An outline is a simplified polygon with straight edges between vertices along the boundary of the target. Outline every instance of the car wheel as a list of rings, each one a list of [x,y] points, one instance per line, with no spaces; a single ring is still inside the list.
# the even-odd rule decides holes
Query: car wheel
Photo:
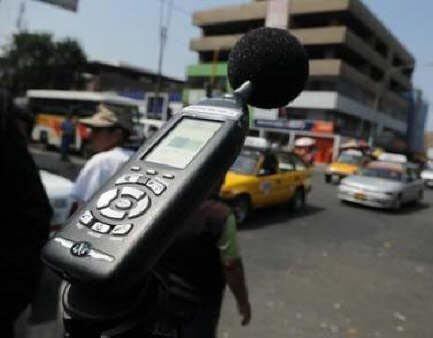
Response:
[[[401,196],[399,195],[394,201],[392,208],[393,210],[397,210],[401,209],[402,205]]]
[[[424,197],[424,191],[422,190],[420,190],[418,194],[418,196],[416,202],[418,203],[422,201]]]
[[[232,205],[236,220],[238,224],[241,224],[245,222],[249,215],[251,210],[251,204],[249,196],[245,195],[241,195],[235,199]]]
[[[332,176],[330,175],[325,175],[325,182],[327,183],[331,183],[332,179]]]
[[[289,204],[291,210],[297,212],[302,210],[305,208],[306,200],[306,196],[304,191],[302,188],[298,188],[295,193],[290,202],[290,206]]]

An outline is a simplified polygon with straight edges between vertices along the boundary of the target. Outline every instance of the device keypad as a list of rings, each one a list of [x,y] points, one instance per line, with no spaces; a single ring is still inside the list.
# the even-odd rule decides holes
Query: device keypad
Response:
[[[105,234],[110,232],[111,228],[111,226],[107,224],[101,222],[97,222],[91,226],[91,230],[95,231],[96,232]]]
[[[148,196],[146,195],[144,198],[138,201],[135,207],[131,209],[128,215],[129,218],[135,218],[144,214],[150,206],[150,200]]]
[[[116,189],[112,189],[107,191],[102,194],[101,195],[97,202],[97,207],[98,209],[102,209],[108,207],[111,202],[116,199],[116,198],[118,194],[118,190]]]
[[[128,174],[120,177],[116,180],[115,185],[130,184],[137,184],[144,175],[142,174]]]
[[[92,224],[95,220],[95,219],[91,211],[90,210],[86,210],[80,217],[79,220],[81,224],[88,226]]]
[[[131,197],[136,200],[140,200],[145,194],[146,193],[134,187],[128,186],[124,187],[123,187],[120,194],[121,197]]]
[[[133,204],[129,199],[123,198],[119,199],[115,202],[115,207],[118,209],[125,210],[129,210],[132,206]]]
[[[99,211],[104,216],[108,218],[117,220],[121,220],[126,216],[126,212],[125,211],[121,211],[110,208],[106,208]]]
[[[150,189],[154,194],[159,196],[160,195],[163,193],[166,188],[166,186],[162,183],[158,181],[153,179],[149,179],[146,184],[146,187]]]
[[[131,230],[133,226],[133,224],[121,224],[114,226],[114,227],[111,233],[111,234],[117,236],[123,236],[129,233]]]
[[[174,180],[174,175],[170,173],[161,173],[159,176],[157,171],[153,169],[147,169],[146,174],[152,176],[151,178],[139,173],[132,173],[123,175],[115,181],[115,188],[102,193],[96,204],[97,213],[104,217],[108,222],[102,221],[97,217],[96,211],[85,210],[79,218],[80,223],[96,233],[107,234],[118,237],[127,235],[134,227],[134,223],[116,223],[120,221],[126,221],[144,215],[151,205],[151,199],[149,193],[142,188],[144,188],[151,191],[154,195],[159,196],[167,189],[167,183],[161,179]],[[130,167],[130,171],[140,171],[142,168],[138,166]],[[110,220],[115,224],[109,224]]]

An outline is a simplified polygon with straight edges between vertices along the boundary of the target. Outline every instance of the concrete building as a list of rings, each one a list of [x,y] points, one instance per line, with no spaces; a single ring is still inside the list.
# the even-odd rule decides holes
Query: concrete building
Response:
[[[431,131],[427,131],[424,136],[424,145],[427,152],[430,156],[429,157],[432,161],[433,159],[433,132]]]
[[[160,81],[160,91],[156,99],[154,93],[158,79],[158,74],[153,71],[121,62],[117,63],[113,63],[98,61],[89,61],[84,67],[84,72],[88,78],[86,86],[86,89],[92,91],[113,91],[120,95],[143,101],[142,111],[147,117],[157,119],[167,119],[170,114],[168,108],[170,108],[171,112],[179,110],[182,106],[182,92],[185,81],[172,77],[162,75]]]
[[[411,105],[410,109],[410,113],[408,115],[408,130],[407,132],[408,146],[411,152],[423,152],[425,149],[424,139],[425,135],[425,129],[428,113],[428,109],[429,105],[423,97],[422,90],[416,89],[411,93],[410,98]]]
[[[117,63],[112,63],[100,61],[89,61],[84,67],[84,72],[88,75],[87,90],[102,91],[114,91],[138,99],[143,99],[145,92],[150,92],[154,91],[157,83],[158,75],[153,71],[121,62]],[[161,75],[161,92],[167,92],[180,93],[183,89],[184,81],[173,77]]]
[[[287,28],[304,44],[310,59],[310,79],[305,90],[287,109],[287,118],[308,121],[325,121],[334,123],[333,132],[346,136],[367,139],[384,131],[392,132],[401,135],[406,135],[410,102],[403,94],[412,91],[411,79],[415,63],[414,57],[402,44],[360,0],[278,0],[286,3],[287,13]],[[192,39],[189,47],[198,53],[199,64],[189,66],[187,70],[187,87],[191,89],[184,97],[193,101],[203,94],[203,89],[209,85],[218,91],[227,90],[227,61],[230,50],[241,36],[249,30],[264,26],[270,15],[269,2],[256,0],[245,4],[221,7],[197,12],[193,14],[193,24],[201,29],[202,36]],[[256,121],[256,127],[260,127],[260,121]]]

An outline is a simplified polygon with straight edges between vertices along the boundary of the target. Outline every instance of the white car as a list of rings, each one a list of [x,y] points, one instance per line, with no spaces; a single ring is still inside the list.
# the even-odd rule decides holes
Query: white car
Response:
[[[373,207],[381,208],[400,209],[403,204],[411,202],[417,202],[423,199],[423,183],[413,166],[407,163],[402,163],[379,161],[373,161],[360,170],[357,175],[349,176],[343,179],[338,189],[338,198],[341,200]]]
[[[57,231],[62,227],[69,216],[73,201],[71,197],[71,191],[73,184],[71,180],[44,170],[40,170],[41,179],[47,193],[51,206],[53,210],[53,216],[51,221],[50,233]]]
[[[433,187],[433,162],[429,161],[426,166],[424,170],[422,170],[421,175],[422,180],[423,178],[424,184],[428,187]]]

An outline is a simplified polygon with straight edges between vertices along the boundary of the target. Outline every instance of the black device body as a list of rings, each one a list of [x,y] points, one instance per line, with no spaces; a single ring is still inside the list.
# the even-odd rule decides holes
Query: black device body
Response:
[[[141,283],[150,269],[180,231],[188,216],[197,208],[217,182],[221,179],[236,158],[245,139],[248,128],[248,109],[239,100],[233,98],[208,99],[195,106],[187,107],[177,114],[150,140],[141,147],[136,153],[95,195],[91,201],[73,215],[64,229],[57,233],[43,248],[42,259],[51,268],[74,285],[83,285],[115,294],[124,294],[125,290],[132,289]],[[200,129],[209,129],[206,142],[193,155],[192,159],[186,159],[182,156],[169,165],[163,162],[167,146],[163,144],[165,139],[190,148],[199,147],[204,137],[198,142],[177,136],[186,131],[194,133],[194,126]]]

